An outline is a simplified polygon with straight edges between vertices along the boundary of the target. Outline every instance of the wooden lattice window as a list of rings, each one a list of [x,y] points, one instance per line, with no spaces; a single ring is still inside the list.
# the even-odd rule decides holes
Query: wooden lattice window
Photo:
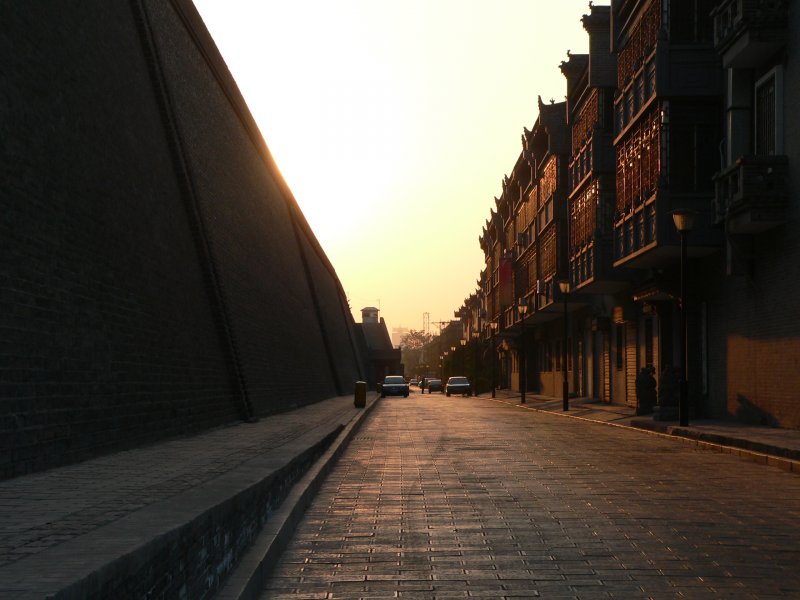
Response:
[[[552,155],[547,162],[543,170],[539,185],[540,189],[540,202],[544,203],[555,193],[557,185],[557,157]]]
[[[556,229],[554,226],[549,228],[541,239],[540,247],[541,257],[541,272],[542,278],[548,278],[555,275],[556,269]]]
[[[652,51],[655,46],[661,26],[662,14],[660,0],[653,0],[642,18],[628,35],[627,42],[618,55],[618,89],[624,89],[636,71],[641,67],[645,59]]]
[[[626,139],[617,145],[617,201],[616,206],[618,212],[625,213],[635,205],[646,200],[656,191],[660,169],[660,125],[658,111],[654,108],[651,113],[640,121],[638,126],[630,132]]]
[[[593,183],[586,188],[576,197],[572,200],[570,208],[570,248],[572,253],[577,251],[593,238],[594,233],[596,226],[597,188],[596,183]]]
[[[536,288],[536,282],[538,278],[538,272],[537,255],[534,251],[531,255],[528,261],[528,289],[532,290]]]
[[[599,120],[599,102],[597,89],[593,89],[590,95],[581,107],[577,118],[572,127],[572,151],[574,157],[579,152],[581,148],[591,137],[594,128]]]
[[[530,211],[529,216],[528,225],[532,222],[535,216],[536,211],[538,208],[538,186],[534,185],[531,190],[529,194],[528,199]]]

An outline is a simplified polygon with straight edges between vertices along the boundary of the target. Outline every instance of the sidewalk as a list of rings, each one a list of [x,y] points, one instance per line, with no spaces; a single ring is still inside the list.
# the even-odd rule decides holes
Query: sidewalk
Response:
[[[636,416],[634,408],[626,405],[608,404],[589,398],[569,398],[569,411],[564,412],[562,398],[527,394],[525,408],[556,414],[565,417],[583,419],[617,426],[630,427],[657,434],[671,436],[707,449],[738,455],[745,459],[773,466],[796,473],[800,473],[800,430],[783,429],[742,424],[736,422],[704,419],[691,420],[688,427],[680,427],[677,422],[655,421],[649,416]],[[498,389],[494,400],[521,406],[519,393]],[[492,400],[490,394],[481,394],[480,398]]]
[[[241,423],[40,473],[0,482],[0,598],[197,597],[213,594],[292,487],[325,451],[342,446],[377,400],[376,393],[368,393],[367,409],[355,409],[352,395],[334,398],[251,423]]]

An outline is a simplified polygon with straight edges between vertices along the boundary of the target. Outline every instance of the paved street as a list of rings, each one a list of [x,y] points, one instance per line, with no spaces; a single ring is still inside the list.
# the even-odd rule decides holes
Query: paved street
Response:
[[[263,591],[262,598],[450,598],[454,597],[515,598],[800,598],[800,476],[724,454],[712,452],[653,434],[532,411],[484,398],[451,398],[413,393],[410,398],[386,398],[370,415],[321,488]]]

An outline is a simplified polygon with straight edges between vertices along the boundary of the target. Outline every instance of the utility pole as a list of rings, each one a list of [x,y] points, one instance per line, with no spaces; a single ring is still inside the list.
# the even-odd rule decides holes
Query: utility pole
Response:
[[[445,326],[449,324],[451,322],[449,321],[434,321],[432,324],[437,326],[439,329],[439,333],[441,336],[441,333]]]

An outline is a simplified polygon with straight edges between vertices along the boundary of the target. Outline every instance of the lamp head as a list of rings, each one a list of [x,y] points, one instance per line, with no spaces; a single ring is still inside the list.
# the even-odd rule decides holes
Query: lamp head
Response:
[[[693,228],[695,219],[697,212],[690,209],[677,209],[671,212],[674,223],[679,233],[689,233]]]
[[[525,315],[528,309],[528,306],[527,299],[523,297],[522,297],[518,299],[518,302],[517,307],[520,315]]]
[[[571,285],[569,279],[564,279],[558,281],[559,288],[562,294],[568,294],[571,290]]]
[[[467,342],[467,340],[466,339],[462,339],[460,340],[460,344],[462,347],[466,346]]]

